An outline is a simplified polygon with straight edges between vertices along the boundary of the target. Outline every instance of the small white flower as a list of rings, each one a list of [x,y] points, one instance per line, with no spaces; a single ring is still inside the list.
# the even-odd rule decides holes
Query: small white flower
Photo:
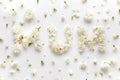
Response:
[[[26,36],[27,37],[24,37],[22,41],[22,45],[25,49],[28,48],[29,45],[31,41],[31,39],[29,40],[30,39]]]
[[[105,54],[105,50],[103,46],[99,46],[98,49],[99,52],[103,54],[104,52]]]
[[[86,3],[88,1],[86,0],[81,0],[82,3]]]
[[[65,20],[65,16],[63,15],[61,15],[61,21],[64,22]]]
[[[110,59],[109,62],[110,65],[115,65],[116,64],[116,60],[114,59]]]
[[[85,70],[86,69],[86,65],[83,61],[80,65],[80,69]]]
[[[12,75],[15,74],[15,70],[11,69],[10,69],[9,73]]]
[[[66,58],[65,62],[67,65],[70,64],[70,59],[68,58]]]
[[[21,29],[21,27],[19,26],[14,26],[13,29],[13,33],[15,34],[19,34]]]
[[[37,72],[36,71],[32,71],[31,74],[32,76],[36,76],[37,74]]]
[[[6,67],[6,63],[4,61],[0,63],[1,68],[5,68]]]
[[[111,66],[107,63],[103,63],[101,66],[101,70],[104,72],[108,72],[108,71],[110,67]]]
[[[70,71],[68,72],[69,76],[73,76],[74,74],[72,70],[68,70]]]
[[[25,12],[24,17],[27,21],[31,21],[33,19],[34,15],[33,11],[29,9]]]
[[[92,22],[93,18],[93,14],[89,12],[87,12],[86,14],[85,12],[84,20],[89,23]]]
[[[11,68],[13,69],[17,69],[18,67],[18,63],[15,61],[14,60],[11,64]]]
[[[34,42],[34,46],[37,51],[40,51],[41,47],[42,49],[43,44],[40,40],[36,40],[38,41]]]
[[[20,44],[16,43],[13,48],[13,52],[15,56],[19,55],[21,52],[21,48]]]
[[[107,16],[105,16],[104,18],[103,16],[103,21],[105,22],[109,22],[107,21],[109,20]]]

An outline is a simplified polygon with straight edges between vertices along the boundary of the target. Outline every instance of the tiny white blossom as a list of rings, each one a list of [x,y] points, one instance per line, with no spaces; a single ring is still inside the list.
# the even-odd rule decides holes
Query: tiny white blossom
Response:
[[[27,21],[31,21],[33,19],[34,15],[33,11],[29,9],[27,10],[26,11],[24,15],[24,17]]]

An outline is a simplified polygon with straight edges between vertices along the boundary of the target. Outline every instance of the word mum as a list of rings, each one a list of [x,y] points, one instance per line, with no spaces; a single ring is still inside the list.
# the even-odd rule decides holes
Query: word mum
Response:
[[[104,47],[104,31],[102,27],[97,27],[93,28],[93,36],[91,37],[90,38],[87,32],[84,27],[79,27],[81,26],[77,27],[77,31],[78,41],[77,43],[79,52],[82,53],[84,52],[85,48],[85,47],[89,47],[87,48],[91,51],[94,51],[95,46],[98,46],[98,50],[100,53],[104,53],[105,52]],[[27,48],[32,45],[33,45],[36,50],[40,51],[42,47],[44,44],[44,42],[40,39],[39,34],[40,29],[41,29],[40,27],[36,27],[32,29],[31,33],[28,35],[23,34],[21,31],[21,27],[17,26],[16,25],[13,29],[14,44],[13,51],[15,55],[19,55],[19,53],[21,53],[22,46],[23,48]],[[59,55],[66,53],[70,48],[73,40],[73,35],[72,28],[70,27],[66,27],[64,32],[65,36],[65,38],[66,38],[64,43],[60,43],[56,38],[57,34],[56,30],[57,31],[55,26],[52,25],[47,28],[49,40],[49,44],[51,51]]]

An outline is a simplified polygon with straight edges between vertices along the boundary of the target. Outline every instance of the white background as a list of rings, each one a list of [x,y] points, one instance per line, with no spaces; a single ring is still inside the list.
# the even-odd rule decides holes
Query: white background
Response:
[[[52,4],[50,0],[40,0],[39,4],[36,3],[36,0],[12,0],[11,2],[8,0],[1,0],[2,4],[0,4],[0,36],[4,39],[3,43],[0,43],[0,60],[1,62],[5,60],[7,64],[5,69],[0,68],[0,74],[3,78],[5,80],[24,80],[29,77],[29,80],[85,80],[85,78],[88,78],[88,80],[116,80],[120,77],[120,72],[117,70],[120,66],[119,58],[120,56],[120,51],[119,49],[120,45],[120,41],[119,39],[115,41],[113,39],[113,35],[115,34],[119,34],[120,32],[120,23],[119,25],[120,18],[120,14],[117,12],[120,7],[116,0],[88,0],[87,3],[83,4],[82,5],[81,0],[67,0],[68,6],[68,8],[64,9],[64,1],[62,0],[54,0]],[[22,28],[22,31],[28,33],[32,30],[33,27],[37,26],[41,26],[40,37],[45,44],[42,49],[41,52],[37,52],[32,46],[27,49],[22,51],[20,55],[21,56],[15,57],[13,55],[12,47],[13,45],[12,22],[15,21],[15,26],[19,25],[20,21],[24,21],[24,14],[27,9],[31,9],[34,13],[34,17],[33,21],[29,22],[25,22],[25,24]],[[85,27],[89,34],[90,34],[91,36],[93,27],[100,26],[104,27],[105,31],[105,39],[106,45],[105,50],[106,50],[105,54],[100,54],[97,50],[97,48],[94,52],[90,52],[86,47],[84,54],[80,55],[77,48],[77,29],[76,27],[80,25],[84,27]],[[65,39],[64,34],[64,29],[66,25],[70,25],[73,29],[73,40],[72,45],[68,53],[66,53],[60,56],[56,55],[52,53],[48,45],[48,39],[47,26],[51,25],[51,24],[55,25],[57,28],[57,38],[60,42],[64,42]],[[110,67],[109,72],[104,74],[101,78],[99,72],[101,72],[100,67],[103,61],[106,60],[110,60],[108,59],[113,59],[117,62],[114,66]],[[15,72],[14,76],[9,74],[11,60],[14,60],[18,62],[20,66],[20,72]],[[86,12],[90,12],[94,15],[92,23],[86,23],[84,20],[84,15]],[[79,10],[78,16],[79,14],[80,18],[79,19],[71,20],[71,16],[75,13],[72,12],[72,10]],[[87,67],[85,71],[81,70],[80,69],[80,64],[83,60],[86,63]],[[112,45],[115,44],[118,46],[118,50],[115,54],[113,51]],[[17,12],[16,16],[12,16],[11,9],[14,8]],[[64,14],[65,16],[65,22],[61,23],[61,15]],[[67,66],[65,62],[66,58],[70,58],[70,64],[68,65]],[[30,76],[32,71],[36,71],[37,75],[34,77]],[[45,64],[44,66],[41,66],[40,63],[41,60],[43,60]],[[94,60],[97,60],[97,64],[96,66],[92,65]],[[54,6],[57,9],[57,13],[53,13],[53,10]],[[74,75],[73,76],[69,76],[68,72],[70,72],[72,71]],[[10,59],[6,59],[7,54],[11,55]],[[104,18],[108,18],[108,22],[104,22],[103,20]],[[6,44],[10,46],[8,50],[5,49]],[[24,5],[23,9],[19,8],[21,4],[25,4]],[[46,19],[44,17],[44,13],[47,13],[48,15]],[[76,63],[74,60],[75,56],[76,58],[77,56],[78,60]],[[32,66],[30,69],[28,66],[29,62],[30,64],[31,62]],[[96,78],[94,75],[95,71],[96,73],[97,71],[98,75]],[[55,60],[55,64],[54,66],[50,63]],[[111,16],[115,16],[115,20],[113,21]],[[5,24],[9,24],[7,29],[5,25]],[[29,58],[30,62],[25,61]],[[111,78],[110,79],[109,74],[112,74]],[[111,13],[107,14],[108,10]],[[110,27],[109,31],[107,28]],[[61,69],[61,72],[58,71]],[[92,7],[97,6],[94,8]],[[100,12],[100,14],[97,13]],[[40,20],[40,22],[37,21]]]

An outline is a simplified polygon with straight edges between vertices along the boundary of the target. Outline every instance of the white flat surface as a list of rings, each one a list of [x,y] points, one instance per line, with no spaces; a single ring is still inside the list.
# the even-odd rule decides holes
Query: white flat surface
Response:
[[[112,38],[114,34],[119,34],[120,32],[120,25],[119,23],[120,15],[118,12],[119,7],[120,9],[120,5],[118,5],[116,0],[106,0],[106,3],[102,0],[88,0],[87,3],[83,4],[82,5],[81,0],[67,0],[68,6],[65,10],[63,5],[64,1],[62,0],[55,0],[52,4],[50,0],[40,0],[39,4],[36,3],[36,0],[14,0],[10,3],[9,0],[1,0],[2,4],[0,4],[0,34],[4,39],[3,43],[0,43],[0,61],[6,60],[7,64],[5,69],[0,68],[0,74],[3,78],[3,80],[24,80],[29,77],[29,80],[84,80],[88,77],[88,80],[117,80],[120,76],[120,71],[117,70],[120,66],[119,57],[120,59],[120,49],[119,51],[120,45],[120,41],[119,39],[115,41]],[[37,26],[41,26],[40,37],[45,44],[42,49],[41,52],[36,52],[33,46],[29,47],[27,50],[23,50],[19,57],[15,57],[13,56],[12,51],[13,40],[12,29],[12,21],[16,21],[15,25],[19,25],[20,21],[23,21],[24,17],[23,15],[27,9],[29,9],[33,10],[34,14],[34,18],[32,22],[30,23],[26,23],[25,21],[25,24],[22,29],[23,32],[29,33],[29,31],[31,31],[33,27]],[[106,45],[105,50],[106,50],[105,54],[101,54],[97,52],[96,48],[95,52],[91,52],[86,48],[84,54],[80,55],[77,48],[77,34],[76,27],[80,25],[81,25],[86,28],[90,34],[92,33],[92,29],[96,26],[100,26],[104,27],[105,31],[105,39]],[[66,54],[59,56],[58,56],[51,52],[51,51],[48,45],[48,39],[47,26],[52,25],[50,24],[54,24],[57,28],[58,32],[58,36],[57,39],[63,43],[65,39],[64,34],[64,29],[66,25],[70,25],[73,29],[73,40],[71,48]],[[114,66],[110,67],[109,72],[101,77],[102,76],[98,73],[102,71],[100,69],[101,63],[105,60],[107,60],[112,59],[110,58],[115,59],[116,63]],[[14,60],[18,62],[20,66],[20,71],[11,76],[9,73],[11,60]],[[91,24],[86,23],[83,18],[86,12],[92,12],[94,16],[93,21]],[[79,19],[71,20],[71,15],[75,14],[71,11],[74,10],[79,10],[78,16],[79,14],[80,18]],[[84,61],[87,65],[87,67],[85,71],[80,70],[79,66],[82,61]],[[113,52],[112,47],[113,44],[116,44],[118,47],[118,51],[115,53]],[[15,8],[17,12],[17,15],[15,16],[12,15],[11,10],[13,8]],[[65,21],[63,24],[61,21],[61,14],[65,14]],[[67,66],[65,62],[66,58],[70,58],[70,64],[68,65]],[[32,71],[36,71],[37,75],[34,77],[30,76]],[[29,59],[32,66],[30,69],[28,66],[29,62],[25,60]],[[71,78],[68,74],[71,70],[74,74]],[[52,11],[55,6],[57,8],[57,12],[53,13]],[[7,51],[5,48],[6,44],[10,45],[10,47]],[[41,60],[43,60],[45,64],[44,66],[41,66],[40,63]],[[96,59],[98,64],[94,67],[93,62]],[[7,53],[11,55],[10,59],[6,59],[6,58]],[[20,6],[22,2],[24,4],[24,8],[22,9],[21,10]],[[106,17],[108,18],[108,22],[103,22],[103,18],[107,18]],[[48,15],[46,19],[44,17],[44,13],[47,13]],[[8,28],[6,30],[5,23],[9,24]],[[111,20],[112,16],[115,16],[115,21]],[[75,56],[76,58],[77,56],[78,60],[76,63],[74,60]],[[54,66],[50,63],[55,60],[55,64]],[[94,73],[97,72],[98,76],[94,77]],[[105,12],[110,11],[109,15]],[[110,79],[109,74],[109,73],[112,75]],[[105,4],[104,8],[101,4]],[[4,20],[3,16],[7,17]],[[97,6],[94,9],[93,6]],[[110,27],[109,31],[107,28]],[[40,20],[40,22],[36,21]],[[100,12],[100,14],[97,13]],[[96,21],[99,20],[99,22]],[[61,70],[61,72],[58,71]],[[110,41],[109,43],[107,42]]]

